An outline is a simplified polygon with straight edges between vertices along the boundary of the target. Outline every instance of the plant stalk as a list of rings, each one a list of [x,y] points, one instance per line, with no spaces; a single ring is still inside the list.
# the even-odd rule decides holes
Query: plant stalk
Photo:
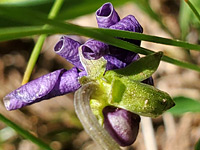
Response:
[[[46,34],[43,34],[39,36],[39,38],[36,43],[33,50],[28,63],[25,73],[23,78],[22,85],[27,83],[29,80],[35,65],[37,61],[42,48],[44,42],[47,36]],[[57,15],[64,1],[65,0],[56,0],[53,5],[48,16],[48,19],[54,19]],[[44,25],[43,27],[44,29],[48,27],[48,25]]]
[[[90,107],[90,96],[95,89],[95,84],[93,83],[89,83],[84,85],[77,91],[76,91],[74,99],[74,104],[76,113],[83,126],[85,130],[96,143],[104,150],[121,150],[119,146],[111,137],[103,127],[101,126],[100,125],[98,121],[94,115]]]

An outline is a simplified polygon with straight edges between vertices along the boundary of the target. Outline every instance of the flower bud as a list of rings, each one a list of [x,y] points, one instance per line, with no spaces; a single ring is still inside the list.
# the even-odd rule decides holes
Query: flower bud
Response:
[[[120,108],[117,108],[112,106],[108,106],[103,109],[104,121],[104,127],[107,131],[117,143],[121,146],[128,146],[132,144],[135,141],[138,134],[139,129],[140,117],[139,115],[133,113]]]

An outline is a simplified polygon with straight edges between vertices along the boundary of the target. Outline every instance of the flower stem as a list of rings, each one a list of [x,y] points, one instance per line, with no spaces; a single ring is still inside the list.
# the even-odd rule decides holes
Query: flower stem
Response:
[[[25,73],[23,78],[22,85],[27,83],[29,80],[32,72],[37,61],[41,50],[44,42],[47,36],[46,34],[41,34],[43,35],[40,35],[38,39],[36,44],[35,45],[29,60]],[[57,15],[64,1],[65,0],[56,0],[53,5],[48,16],[48,19],[54,19]],[[44,29],[48,27],[48,25],[44,25],[43,27]]]
[[[28,139],[37,145],[42,149],[47,150],[52,150],[48,145],[36,137],[34,136],[30,133],[19,126],[17,125],[13,122],[8,119],[1,114],[0,115],[0,120],[10,127],[12,128],[22,136],[27,139]]]
[[[185,0],[185,1],[191,9],[199,21],[200,23],[200,15],[196,8],[195,7],[189,0]]]
[[[148,117],[145,117],[141,116],[141,123],[143,136],[144,140],[144,145],[145,143],[146,150],[158,150],[158,149],[155,136],[152,122],[152,119]]]
[[[74,99],[74,104],[76,113],[83,126],[85,130],[90,136],[102,149],[107,150],[121,150],[117,143],[116,143],[102,126],[101,127],[98,121],[94,115],[90,107],[90,96],[95,89],[95,84],[91,83],[89,83],[84,85],[77,91],[76,91]]]

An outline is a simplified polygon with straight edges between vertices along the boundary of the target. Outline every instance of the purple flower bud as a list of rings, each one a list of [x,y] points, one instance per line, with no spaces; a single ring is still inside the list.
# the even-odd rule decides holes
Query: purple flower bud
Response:
[[[84,68],[81,63],[80,60],[78,52],[78,49],[81,44],[79,42],[72,39],[66,36],[62,36],[60,39],[60,41],[55,45],[54,49],[57,54],[63,57],[68,61],[74,65],[76,67],[82,70],[84,70]]]
[[[109,50],[108,51],[109,47],[107,44],[106,44],[102,42],[90,39],[91,40],[89,40],[84,44],[82,46],[82,52],[83,56],[87,59],[98,59],[103,56],[103,55],[108,54]]]
[[[11,110],[18,109],[24,106],[28,105],[47,99],[65,94],[76,91],[80,86],[79,82],[78,81],[78,75],[79,77],[78,69],[75,67],[68,71],[64,69],[61,69],[48,74],[44,75],[39,78],[32,81],[31,81],[5,96],[3,100],[7,110]]]
[[[107,28],[116,23],[120,20],[120,19],[117,13],[113,7],[114,6],[110,3],[106,3],[100,7],[96,12],[96,17],[99,29],[100,28]]]
[[[121,146],[128,146],[132,144],[135,141],[138,134],[139,129],[140,117],[138,115],[120,108],[116,108],[112,106],[108,106],[103,109],[104,121],[104,127],[116,142]]]

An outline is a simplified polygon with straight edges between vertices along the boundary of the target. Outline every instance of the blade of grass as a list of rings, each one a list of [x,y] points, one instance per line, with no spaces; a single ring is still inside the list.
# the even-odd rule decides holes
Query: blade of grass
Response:
[[[200,23],[200,15],[196,8],[195,7],[190,1],[191,0],[185,0],[185,1],[191,9],[199,21]]]
[[[25,11],[29,14],[24,13],[24,10],[18,10],[18,14],[14,14],[14,16],[9,13],[5,13],[7,12],[6,9],[0,9],[0,13],[4,12],[3,13],[4,15],[9,17],[13,19],[16,19],[16,16],[20,21],[20,16],[23,14],[25,14],[23,19],[21,19],[21,21],[29,21],[30,23],[34,23],[39,22],[44,24],[48,24],[57,28],[60,30],[63,30],[63,32],[67,32],[71,34],[75,34],[82,35],[93,38],[112,45],[138,53],[146,55],[153,53],[153,51],[137,46],[122,40],[118,39],[115,38],[109,35],[99,32],[96,31],[86,27],[85,28],[77,25],[75,25],[68,23],[62,23],[64,22],[48,19],[43,17],[43,15],[38,15],[41,13],[28,10]],[[162,59],[163,60],[170,63],[181,67],[191,69],[200,72],[200,66],[195,65],[190,63],[184,62],[165,56],[163,56]],[[32,16],[31,19],[27,17],[29,17],[30,14]],[[13,11],[17,11],[15,10],[10,10]]]
[[[199,150],[200,148],[200,139],[199,139],[195,146],[195,150]]]
[[[173,37],[174,37],[174,35],[162,21],[160,15],[159,17],[158,13],[155,13],[152,9],[150,5],[149,0],[140,0],[140,2],[139,2],[136,0],[132,1],[137,5],[138,5],[138,6],[140,9],[154,20],[157,21],[162,28],[163,29]]]
[[[163,44],[167,45],[176,46],[189,49],[196,50],[200,51],[200,45],[192,44],[179,40],[175,40],[167,38],[160,37],[156,36],[148,35],[135,32],[124,31],[120,30],[112,30],[95,28],[94,30],[96,30],[110,35],[114,37],[117,37],[130,39],[141,40],[150,42]]]
[[[23,137],[30,140],[31,141],[37,145],[42,149],[48,150],[52,150],[48,145],[36,137],[34,136],[30,133],[19,126],[5,117],[1,114],[0,115],[0,120],[8,126],[12,128]]]
[[[60,12],[56,17],[57,19],[64,20],[71,19],[87,14],[91,13],[96,11],[96,8],[100,7],[103,3],[107,2],[107,0],[96,1],[90,0],[72,0],[74,1],[69,0],[65,0],[63,3],[63,7],[61,8]],[[9,9],[23,9],[25,8],[31,10],[38,11],[44,13],[46,17],[51,8],[51,7],[53,4],[54,0],[35,0],[27,1],[27,0],[22,2],[10,3],[2,4],[0,5],[6,7]],[[3,16],[0,16],[0,20],[2,20],[0,27],[4,27],[16,25],[16,23],[4,18]],[[118,6],[123,4],[129,1],[133,1],[131,0],[125,0],[121,1],[111,0],[109,1],[113,3],[113,5]],[[22,23],[18,25],[28,25]]]
[[[80,4],[80,0],[77,4],[67,8],[67,9],[60,11],[62,12],[58,15],[57,19],[68,20],[66,19],[71,19],[81,16],[81,15],[85,15],[91,13],[91,12],[95,12],[97,8],[98,8],[104,3],[108,2],[107,0],[95,1],[92,0],[88,1],[89,0],[85,1],[81,3]],[[119,1],[113,0],[109,0],[109,2],[111,2],[114,6],[118,6],[123,4],[129,1],[133,1],[131,0],[125,0]]]
[[[187,42],[179,40],[177,40],[166,38],[155,36],[143,34],[135,32],[124,31],[120,30],[96,28],[87,28],[98,32],[99,32],[107,34],[113,37],[116,37],[130,39],[141,40],[156,43],[179,47],[193,50],[200,51],[200,45],[187,43]],[[20,27],[0,28],[0,41],[4,41],[9,40],[21,38],[27,36],[37,35],[42,34],[54,34],[58,33],[69,34],[69,32],[66,32],[60,29],[58,29],[54,27],[45,28],[45,29],[40,26],[29,26],[27,27]]]
[[[47,36],[46,34],[41,34],[39,38],[35,45],[30,58],[28,62],[27,68],[26,68],[22,83],[22,85],[27,83],[29,80],[35,65],[37,61],[41,50],[44,42]],[[55,18],[59,11],[62,5],[64,0],[56,0],[48,16],[49,19],[51,19]],[[48,25],[44,25],[43,29],[47,28]]]

